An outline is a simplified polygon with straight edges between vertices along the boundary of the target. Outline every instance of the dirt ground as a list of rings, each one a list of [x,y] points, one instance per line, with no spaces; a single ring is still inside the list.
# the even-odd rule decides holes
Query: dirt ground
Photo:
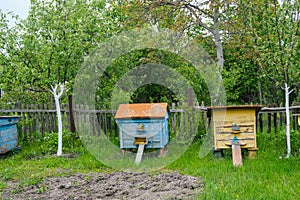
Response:
[[[202,180],[195,177],[180,174],[176,172],[160,174],[155,174],[122,172],[116,172],[110,174],[96,173],[82,174],[78,173],[67,177],[54,177],[45,179],[43,182],[36,185],[21,187],[18,183],[12,182],[7,182],[7,188],[3,191],[2,196],[3,199],[12,199],[17,200],[30,199],[34,200],[43,199],[75,199],[81,200],[84,199],[97,200],[104,199],[135,199],[139,200],[158,199],[194,199],[195,194],[199,194],[203,188]]]

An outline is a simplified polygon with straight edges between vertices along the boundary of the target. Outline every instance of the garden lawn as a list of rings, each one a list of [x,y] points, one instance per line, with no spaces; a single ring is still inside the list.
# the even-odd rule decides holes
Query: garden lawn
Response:
[[[243,167],[232,167],[231,150],[225,151],[225,159],[214,159],[212,153],[200,160],[198,156],[200,146],[199,142],[194,143],[178,160],[161,170],[161,172],[176,171],[183,174],[187,174],[202,178],[205,185],[204,190],[201,194],[197,195],[197,199],[296,199],[300,199],[300,178],[299,133],[291,132],[295,135],[292,140],[293,155],[290,159],[280,158],[284,152],[284,133],[276,134],[258,133],[258,144],[259,150],[256,159],[247,159],[246,153],[243,157]],[[24,146],[20,153],[14,155],[12,154],[5,158],[0,159],[0,200],[1,198],[1,192],[6,186],[8,180],[14,180],[26,185],[33,185],[42,181],[45,177],[54,176],[63,176],[80,172],[86,173],[91,172],[100,172],[109,173],[113,171],[95,159],[82,147],[78,147],[68,152],[67,157],[59,157],[49,154],[42,154],[38,142],[37,144]]]

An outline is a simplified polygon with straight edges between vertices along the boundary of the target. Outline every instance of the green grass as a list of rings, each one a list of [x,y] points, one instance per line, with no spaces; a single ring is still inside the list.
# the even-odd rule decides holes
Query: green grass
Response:
[[[205,188],[204,193],[198,196],[199,199],[300,199],[300,160],[299,156],[293,156],[288,159],[280,159],[282,152],[274,153],[273,149],[267,149],[276,146],[275,144],[266,146],[269,148],[260,149],[256,159],[248,159],[244,155],[243,162],[243,167],[233,167],[229,151],[224,159],[216,159],[211,155],[201,159],[198,158],[197,151],[199,151],[199,147],[193,145],[186,154],[168,167],[169,169],[176,170],[182,173],[204,178]],[[269,136],[263,136],[267,138]]]
[[[197,142],[190,146],[188,150],[177,160],[160,171],[166,172],[172,170],[185,174],[189,174],[203,179],[205,186],[203,193],[197,196],[198,199],[300,199],[300,151],[300,133],[296,132],[292,132],[292,142],[293,154],[289,159],[281,158],[285,151],[285,141],[283,133],[271,134],[263,133],[259,133],[257,138],[258,142],[259,151],[256,159],[248,159],[245,155],[243,158],[243,166],[236,168],[232,166],[231,154],[230,150],[226,151],[224,159],[215,159],[212,153],[201,159],[198,157],[200,146]],[[91,172],[101,172],[108,173],[114,171],[95,159],[89,152],[79,145],[72,146],[72,148],[67,148],[64,152],[75,156],[71,158],[58,157],[46,151],[53,148],[45,147],[45,143],[41,148],[41,142],[35,142],[35,144],[25,145],[21,151],[17,154],[11,154],[6,158],[0,160],[0,198],[1,192],[7,185],[7,180],[12,180],[19,181],[21,190],[23,185],[33,185],[42,181],[45,177],[52,176],[62,176],[80,172],[86,173]]]

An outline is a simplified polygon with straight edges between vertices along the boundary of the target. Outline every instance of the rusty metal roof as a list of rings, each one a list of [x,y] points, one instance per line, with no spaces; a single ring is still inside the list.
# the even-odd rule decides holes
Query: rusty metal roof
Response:
[[[167,114],[168,111],[167,106],[168,106],[167,103],[138,103],[136,104],[120,104],[116,114],[115,117],[115,119],[138,118],[164,118]]]

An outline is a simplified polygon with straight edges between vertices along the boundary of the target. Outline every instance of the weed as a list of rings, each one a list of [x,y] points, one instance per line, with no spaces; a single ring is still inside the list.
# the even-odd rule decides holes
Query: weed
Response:
[[[1,191],[6,188],[7,184],[4,182],[0,181],[0,191]]]
[[[46,186],[43,182],[40,187],[35,191],[38,193],[43,193],[48,190],[48,186]]]
[[[0,173],[0,177],[5,180],[11,180],[13,175],[12,172],[13,171],[9,169],[11,168],[4,168],[3,172]]]
[[[22,185],[26,185],[30,186],[31,185],[37,185],[43,181],[44,180],[40,177],[32,176],[34,177],[27,178],[20,181],[20,182]]]

